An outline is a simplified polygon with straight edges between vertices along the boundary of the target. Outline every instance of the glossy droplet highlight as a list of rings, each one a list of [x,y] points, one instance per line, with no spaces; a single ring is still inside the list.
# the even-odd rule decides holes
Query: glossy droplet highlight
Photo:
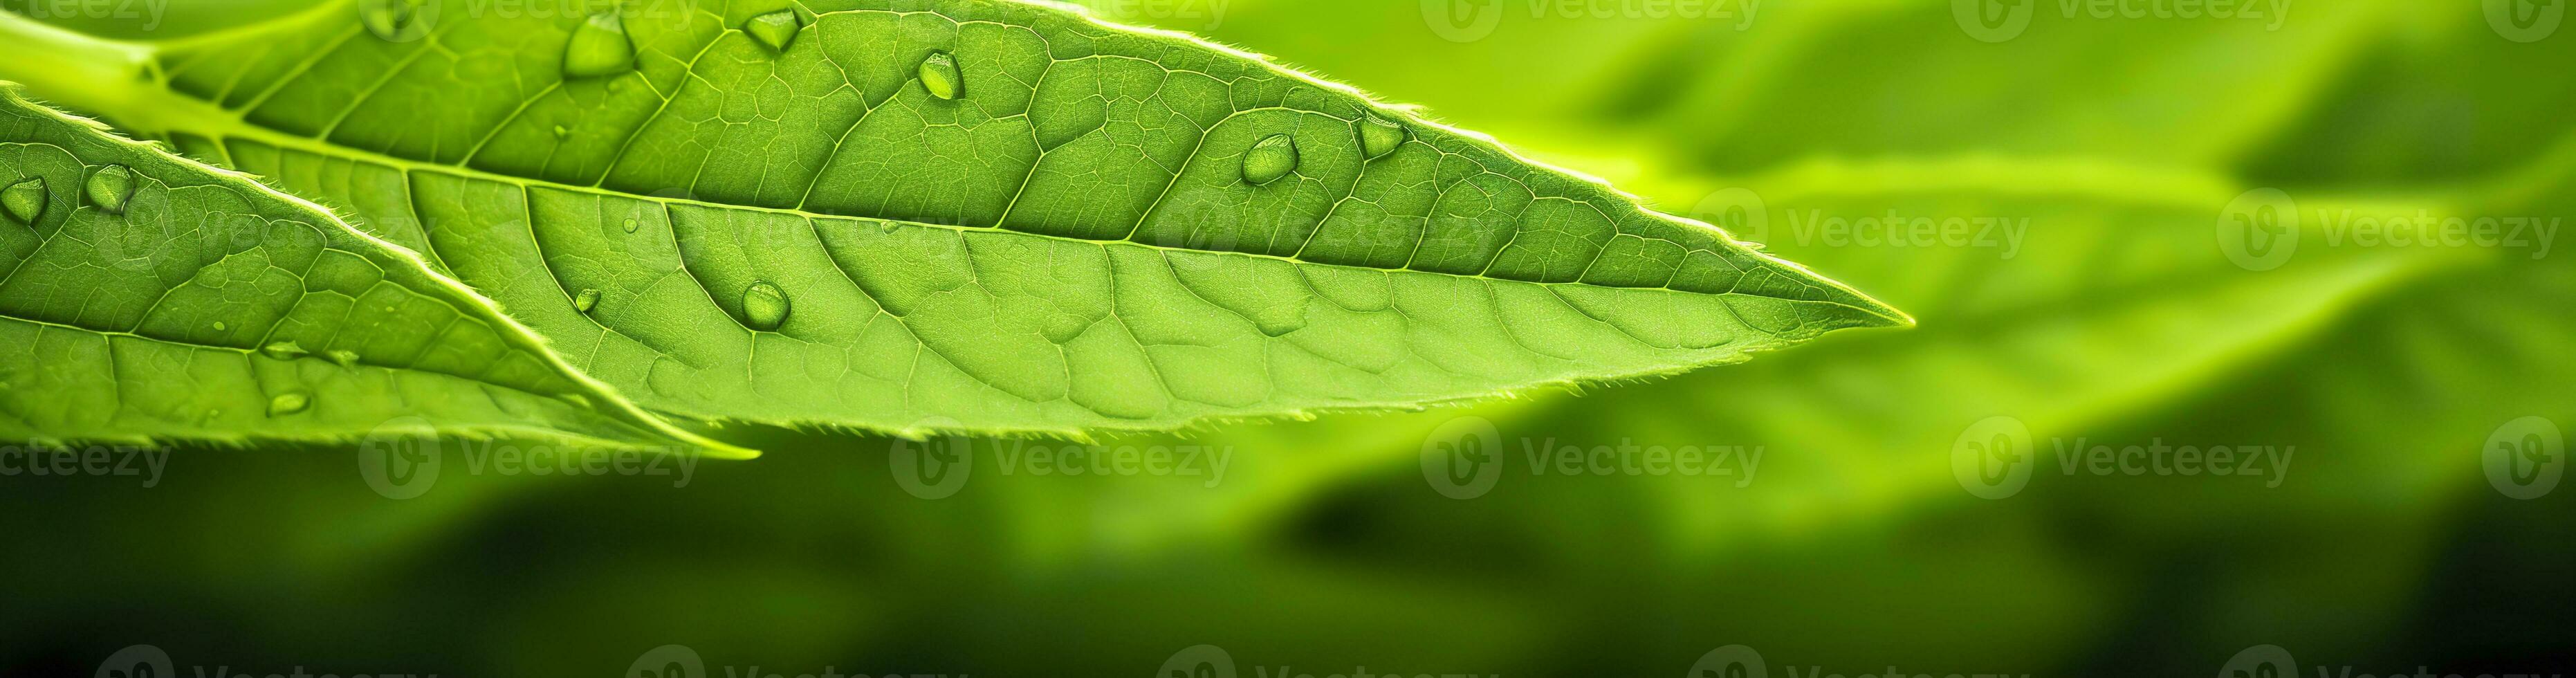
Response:
[[[595,308],[601,296],[599,291],[595,289],[584,289],[577,294],[573,300],[576,310],[583,313],[589,313]]]
[[[222,321],[217,321],[212,323],[212,329],[219,331],[224,331],[228,329],[228,325]]]
[[[781,10],[752,17],[743,27],[745,32],[774,51],[783,52],[793,43],[802,26],[801,18],[794,10]]]
[[[566,126],[557,125],[552,128],[553,135],[559,140],[566,139],[570,136],[571,132]]]
[[[358,354],[349,350],[330,350],[325,355],[328,359],[344,368],[352,368],[356,366],[359,358]]]
[[[1276,180],[1295,170],[1299,161],[1298,152],[1292,138],[1285,134],[1276,134],[1259,140],[1244,156],[1242,174],[1246,181],[1256,185],[1263,185]]]
[[[952,54],[942,51],[933,51],[919,66],[919,77],[922,84],[929,93],[942,100],[954,100],[962,94],[962,77]]]
[[[1368,115],[1360,122],[1360,137],[1367,160],[1374,160],[1392,153],[1409,138],[1409,130],[1400,124],[1374,115]]]
[[[566,74],[573,77],[594,77],[618,74],[631,69],[634,61],[634,49],[618,12],[608,11],[592,15],[575,31],[566,49],[563,63]]]
[[[43,179],[39,177],[22,181],[0,191],[0,206],[4,206],[9,215],[20,223],[32,225],[42,216],[49,201],[49,191]]]
[[[272,359],[283,360],[292,360],[300,358],[309,353],[296,342],[292,341],[273,342],[262,348],[261,352]]]
[[[634,233],[639,230],[640,224],[638,219],[630,217],[624,220],[622,227],[626,233]]]
[[[383,40],[395,42],[407,42],[421,37],[427,31],[423,19],[422,0],[361,0],[359,10],[362,23],[371,33]]]
[[[790,303],[782,290],[772,283],[761,281],[753,284],[743,293],[742,308],[746,323],[756,331],[774,331],[782,325],[790,311]]]
[[[85,189],[89,200],[100,209],[112,214],[124,214],[128,207],[128,202],[134,192],[135,180],[130,170],[120,165],[110,165],[92,175],[86,182]]]
[[[275,395],[270,401],[268,411],[269,416],[274,417],[294,414],[302,412],[309,408],[311,404],[311,396],[307,393],[299,391],[293,391]]]

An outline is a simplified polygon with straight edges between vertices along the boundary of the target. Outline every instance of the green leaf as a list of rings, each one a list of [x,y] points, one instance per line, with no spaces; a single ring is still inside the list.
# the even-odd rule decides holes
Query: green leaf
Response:
[[[429,271],[415,255],[366,236],[312,204],[275,192],[244,175],[211,168],[111,135],[97,125],[30,102],[11,84],[0,88],[0,184],[10,185],[8,217],[0,218],[0,347],[0,438],[47,441],[330,441],[435,432],[557,440],[616,447],[690,446],[733,455],[748,454],[673,428],[564,364],[537,337],[452,280]]]
[[[1174,34],[1107,26],[1054,7],[992,0],[846,1],[798,5],[800,32],[781,38],[778,0],[679,11],[652,1],[548,20],[422,9],[414,25],[368,28],[338,3],[284,20],[165,45],[77,42],[73,51],[126,55],[152,77],[51,79],[47,92],[299,193],[327,198],[362,217],[361,226],[420,251],[551,340],[570,361],[656,409],[696,417],[782,424],[1053,433],[1174,427],[1199,420],[1407,406],[1729,364],[1836,329],[1907,324],[1904,314],[1695,222],[1652,212],[1597,182],[1520,159],[1496,144],[1246,55]],[[602,49],[631,44],[631,61]]]

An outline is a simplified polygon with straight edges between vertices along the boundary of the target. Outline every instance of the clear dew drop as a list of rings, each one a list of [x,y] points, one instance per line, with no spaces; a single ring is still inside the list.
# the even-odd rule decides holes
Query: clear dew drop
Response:
[[[23,224],[34,225],[43,214],[49,201],[49,190],[43,178],[37,177],[19,182],[0,192],[0,202],[12,218]]]
[[[362,24],[374,35],[385,41],[404,42],[420,37],[421,4],[423,0],[362,0],[359,9]]]
[[[552,132],[555,138],[561,140],[569,138],[571,131],[568,127],[561,125],[557,125],[552,127]]]
[[[890,235],[896,232],[900,229],[900,225],[896,222],[892,221],[882,221],[877,224],[881,233]]]
[[[1368,115],[1360,123],[1360,137],[1367,160],[1375,160],[1395,152],[1409,137],[1410,131],[1400,124],[1374,115]]]
[[[135,181],[131,170],[121,165],[109,165],[92,175],[85,184],[86,193],[90,201],[103,211],[113,214],[124,214],[134,191]]]
[[[273,342],[262,348],[261,352],[272,359],[283,360],[294,360],[308,355],[307,351],[294,341]]]
[[[634,64],[634,49],[618,11],[612,10],[593,14],[575,31],[566,49],[563,66],[567,75],[573,77],[592,77],[612,75],[629,71]]]
[[[934,51],[925,58],[918,68],[921,84],[931,95],[943,100],[954,100],[962,95],[962,79],[953,55],[944,51]]]
[[[596,307],[601,295],[597,289],[584,289],[577,294],[573,301],[576,310],[583,313],[589,313]]]
[[[342,349],[328,351],[325,355],[328,359],[344,368],[352,368],[356,366],[359,358],[358,354],[353,351]]]
[[[622,225],[623,230],[627,233],[636,233],[640,227],[640,223],[638,219],[631,217],[625,219]]]
[[[774,331],[782,325],[790,311],[790,301],[779,287],[767,281],[760,281],[753,284],[743,292],[742,305],[745,321],[752,330],[765,332]]]
[[[1293,140],[1288,134],[1275,134],[1259,140],[1244,156],[1242,175],[1247,182],[1257,185],[1264,185],[1280,178],[1295,170],[1299,162],[1299,155]]]
[[[290,415],[306,411],[311,405],[312,399],[309,393],[298,391],[290,391],[273,396],[269,402],[268,415],[272,417]]]
[[[744,31],[758,41],[777,52],[784,52],[796,38],[802,26],[801,17],[791,8],[756,16],[745,22]]]
[[[228,329],[228,326],[225,322],[217,321],[212,324],[212,329],[219,331],[224,331]]]

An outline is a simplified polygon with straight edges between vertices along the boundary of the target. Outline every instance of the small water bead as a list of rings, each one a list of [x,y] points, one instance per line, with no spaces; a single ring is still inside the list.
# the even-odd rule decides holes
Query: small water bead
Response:
[[[91,176],[84,185],[89,200],[103,211],[113,214],[124,214],[135,188],[135,182],[132,172],[126,167],[119,165],[109,165]]]
[[[1264,185],[1285,176],[1297,168],[1299,161],[1299,154],[1293,139],[1288,134],[1275,134],[1259,140],[1244,156],[1242,175],[1247,182],[1257,185]]]
[[[944,51],[933,51],[919,66],[919,76],[922,84],[929,93],[942,100],[953,100],[962,95],[962,77],[952,54]]]
[[[619,12],[612,10],[593,14],[574,32],[566,49],[563,64],[566,74],[573,77],[592,77],[618,74],[630,70],[634,62],[634,48],[624,26]]]
[[[1410,131],[1400,124],[1374,115],[1367,115],[1360,124],[1360,137],[1367,160],[1374,160],[1392,153],[1400,147],[1409,137]]]
[[[584,289],[579,292],[573,300],[576,310],[583,313],[589,313],[595,308],[602,294],[597,289]]]
[[[228,329],[228,325],[222,321],[216,321],[212,323],[212,328],[217,331],[224,331]]]
[[[802,27],[801,17],[792,9],[773,12],[756,16],[747,21],[743,30],[753,38],[777,52],[784,52],[796,38]]]
[[[630,234],[635,233],[639,230],[640,226],[639,220],[633,217],[629,217],[623,221],[622,227],[625,232]]]
[[[302,412],[309,408],[311,404],[311,395],[301,391],[291,391],[275,395],[270,401],[267,414],[272,417],[290,415]]]
[[[279,360],[293,360],[309,354],[295,341],[273,342],[262,348],[261,352],[268,357]]]
[[[561,125],[557,125],[552,128],[553,135],[559,140],[568,139],[572,131],[565,126]]]
[[[328,351],[324,354],[328,359],[344,368],[352,368],[356,366],[359,358],[358,354],[349,350],[341,349]]]
[[[790,302],[779,287],[767,281],[753,283],[743,294],[742,306],[745,319],[750,328],[762,332],[774,331],[782,325],[790,311]]]
[[[49,190],[43,178],[39,177],[22,181],[0,191],[0,203],[15,220],[32,226],[43,214],[49,201]]]
[[[423,20],[423,3],[427,0],[361,0],[359,11],[362,23],[371,33],[384,40],[394,42],[407,42],[418,38],[426,33],[426,26]]]

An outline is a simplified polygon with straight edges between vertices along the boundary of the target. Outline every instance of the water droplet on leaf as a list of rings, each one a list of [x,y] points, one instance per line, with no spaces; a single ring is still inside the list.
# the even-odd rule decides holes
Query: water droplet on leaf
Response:
[[[558,140],[567,139],[570,135],[571,131],[565,126],[561,125],[557,125],[552,128],[552,133]]]
[[[631,69],[634,61],[634,49],[618,12],[613,10],[593,14],[574,33],[567,47],[563,63],[566,74],[573,77],[591,77],[617,74]]]
[[[944,51],[933,51],[919,66],[919,77],[925,89],[934,96],[943,100],[953,100],[962,95],[962,77],[952,54]]]
[[[790,310],[789,300],[777,286],[765,281],[753,283],[743,294],[742,307],[746,322],[753,330],[766,332],[775,330],[782,325]]]
[[[309,408],[311,404],[311,396],[307,393],[299,391],[291,391],[276,395],[270,400],[268,414],[272,417],[290,415],[302,412]]]
[[[407,42],[421,37],[426,27],[422,25],[422,0],[361,0],[359,11],[362,23],[371,33],[384,40],[395,42]]]
[[[344,368],[352,368],[356,366],[359,356],[353,351],[343,349],[328,351],[325,355],[333,362]]]
[[[218,331],[223,331],[229,329],[226,323],[222,321],[217,321],[212,324],[212,328]]]
[[[0,192],[0,202],[11,216],[20,222],[32,226],[43,214],[49,201],[49,191],[42,177],[36,177],[17,183]]]
[[[1295,170],[1300,159],[1292,137],[1286,134],[1275,134],[1259,140],[1244,156],[1242,175],[1245,180],[1256,185],[1267,184]]]
[[[120,165],[110,165],[89,177],[85,187],[89,200],[102,210],[112,214],[124,214],[134,190],[135,182],[130,170]]]
[[[279,360],[293,360],[304,356],[309,353],[294,341],[285,341],[281,342],[275,342],[263,347],[262,353],[271,358]]]
[[[784,52],[795,39],[801,27],[801,18],[793,9],[777,11],[753,17],[744,26],[745,32],[774,51]]]
[[[631,217],[624,220],[622,227],[624,231],[631,234],[639,230],[640,224],[638,219]]]
[[[576,310],[583,313],[588,313],[595,308],[601,296],[599,291],[595,289],[583,289],[573,299]]]
[[[1367,160],[1374,160],[1385,156],[1395,151],[1409,136],[1409,130],[1400,124],[1374,115],[1367,115],[1360,124],[1360,137]]]

